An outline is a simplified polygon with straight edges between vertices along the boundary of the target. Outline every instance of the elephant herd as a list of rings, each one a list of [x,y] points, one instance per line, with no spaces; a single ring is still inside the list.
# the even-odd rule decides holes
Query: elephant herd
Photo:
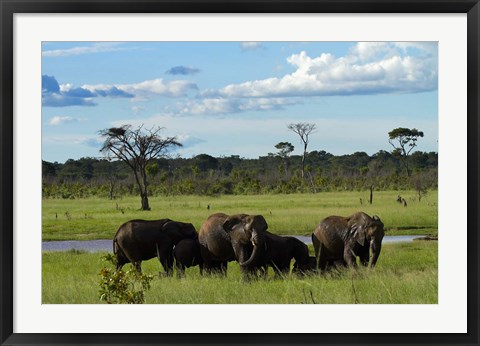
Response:
[[[310,256],[307,245],[295,237],[277,235],[268,231],[268,225],[263,215],[249,215],[245,214],[229,215],[218,213],[209,216],[198,232],[192,224],[168,219],[154,220],[132,220],[120,225],[113,239],[113,250],[117,260],[117,269],[122,268],[124,264],[130,263],[141,273],[141,262],[156,257],[162,265],[167,276],[171,276],[175,265],[178,276],[184,276],[185,268],[199,265],[201,274],[218,274],[226,276],[228,261],[238,261],[243,277],[261,276],[266,277],[269,267],[273,268],[276,276],[289,275],[292,259],[294,259],[293,272],[297,274],[303,274],[326,271],[333,267],[346,266],[355,267],[358,257],[362,265],[374,267],[380,254],[382,241],[384,234],[384,225],[377,216],[371,217],[360,211],[348,217],[330,216],[322,220],[312,233],[312,240],[316,256]]]

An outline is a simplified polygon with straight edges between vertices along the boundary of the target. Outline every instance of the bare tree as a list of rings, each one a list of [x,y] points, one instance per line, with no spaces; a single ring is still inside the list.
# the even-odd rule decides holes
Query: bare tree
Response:
[[[183,146],[178,142],[176,137],[170,137],[164,138],[160,137],[159,132],[164,128],[158,127],[144,130],[142,125],[135,129],[130,125],[124,125],[117,128],[110,128],[99,131],[100,137],[106,138],[100,151],[110,158],[115,157],[124,162],[132,169],[141,197],[141,210],[150,210],[148,199],[148,187],[146,167],[152,159],[165,156],[168,149],[177,146]]]
[[[299,135],[304,147],[303,155],[302,160],[302,179],[304,178],[305,170],[305,162],[307,153],[307,149],[309,141],[309,135],[315,131],[316,129],[316,125],[311,123],[291,123],[286,127],[290,130]]]

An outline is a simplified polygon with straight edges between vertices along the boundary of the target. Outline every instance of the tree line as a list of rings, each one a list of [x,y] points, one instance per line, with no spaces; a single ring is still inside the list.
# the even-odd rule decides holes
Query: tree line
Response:
[[[408,156],[409,174],[405,174],[405,167],[402,156],[397,152],[380,151],[370,156],[364,152],[357,152],[347,155],[334,155],[324,151],[313,150],[303,155],[288,155],[280,154],[281,148],[278,153],[270,153],[255,159],[243,158],[236,155],[225,157],[214,157],[207,154],[201,154],[191,158],[171,158],[163,157],[151,159],[145,169],[148,183],[146,187],[148,195],[168,195],[191,194],[203,195],[240,194],[292,193],[373,189],[380,190],[414,189],[420,192],[429,189],[436,189],[438,180],[438,153],[415,151]],[[43,193],[44,198],[79,198],[97,195],[113,199],[128,195],[138,195],[139,191],[134,172],[124,161],[85,157],[78,160],[69,159],[64,163],[42,161]]]

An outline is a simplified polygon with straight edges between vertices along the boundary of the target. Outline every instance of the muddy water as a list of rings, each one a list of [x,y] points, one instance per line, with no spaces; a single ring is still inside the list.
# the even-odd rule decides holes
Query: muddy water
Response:
[[[103,251],[112,252],[112,240],[108,239],[109,240],[101,240],[79,241],[52,241],[42,242],[42,251],[65,251],[74,249],[75,250],[82,250],[90,252],[98,252]],[[422,235],[401,235],[397,236],[385,236],[382,243],[389,243],[408,242],[412,241],[416,238],[422,238]],[[307,244],[311,244],[311,240],[310,236],[294,236]]]

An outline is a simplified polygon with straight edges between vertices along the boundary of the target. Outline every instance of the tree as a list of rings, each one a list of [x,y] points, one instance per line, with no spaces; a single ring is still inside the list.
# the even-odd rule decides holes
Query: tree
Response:
[[[287,142],[281,142],[277,144],[276,143],[275,148],[279,150],[276,156],[280,157],[283,161],[284,163],[285,175],[287,178],[288,172],[288,159],[290,155],[294,150],[294,146],[291,143]]]
[[[309,141],[309,135],[314,132],[315,128],[316,130],[316,125],[311,123],[291,123],[286,127],[290,130],[299,135],[302,142],[304,146],[304,149],[302,159],[302,179],[304,178],[305,170],[305,161],[307,153],[307,149]]]
[[[411,171],[408,162],[408,156],[412,150],[416,147],[416,143],[419,137],[424,137],[424,133],[416,129],[400,128],[396,128],[388,133],[389,137],[389,142],[394,149],[393,153],[398,155],[406,170],[408,178],[411,176]]]
[[[160,157],[164,157],[169,148],[183,145],[178,142],[176,137],[161,138],[159,132],[164,128],[158,127],[144,130],[143,125],[133,130],[131,125],[124,125],[117,128],[110,128],[99,131],[100,137],[106,138],[100,151],[111,158],[112,156],[126,163],[133,172],[141,197],[141,210],[150,210],[148,199],[147,165],[154,159]]]
[[[196,165],[201,172],[205,172],[209,170],[217,170],[219,166],[219,162],[216,158],[211,156],[207,154],[200,154],[196,156],[195,156],[193,160],[194,164]]]

